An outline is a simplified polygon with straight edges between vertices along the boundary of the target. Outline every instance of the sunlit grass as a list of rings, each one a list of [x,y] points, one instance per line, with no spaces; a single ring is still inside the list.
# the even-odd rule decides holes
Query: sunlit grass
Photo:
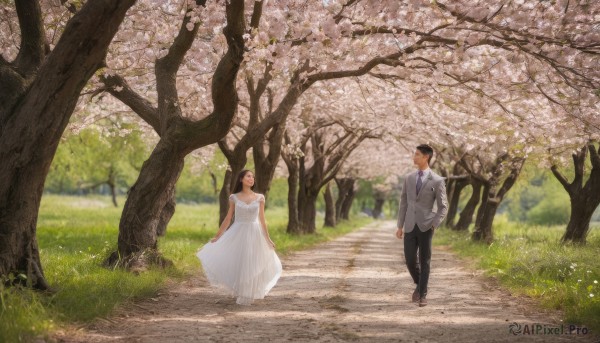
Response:
[[[28,342],[38,335],[43,335],[55,328],[54,320],[48,316],[48,311],[43,300],[43,297],[34,292],[21,290],[13,288],[5,289],[0,282],[0,342]]]
[[[159,249],[165,257],[173,261],[176,267],[165,269],[155,269],[136,275],[120,270],[110,270],[102,267],[103,260],[116,249],[119,220],[122,208],[114,208],[107,197],[82,197],[45,195],[42,200],[38,225],[38,239],[42,263],[47,280],[56,291],[50,295],[15,289],[0,289],[0,342],[27,342],[38,336],[45,336],[53,329],[65,323],[82,322],[109,315],[112,310],[128,301],[151,296],[163,287],[168,279],[180,280],[194,273],[200,272],[200,264],[194,253],[215,234],[218,228],[218,205],[196,205],[178,204],[175,214],[169,225],[166,237],[159,239]],[[323,229],[320,218],[316,235],[290,236],[285,233],[287,222],[287,208],[276,207],[267,209],[266,216],[270,233],[280,255],[284,255],[296,250],[303,249],[348,232],[371,221],[367,218],[358,218],[333,229]],[[119,204],[123,205],[124,199],[119,199]]]
[[[440,245],[449,245],[459,254],[473,259],[478,267],[484,269],[488,275],[495,277],[505,286],[515,293],[526,295],[540,300],[542,306],[562,310],[565,314],[565,322],[572,324],[583,324],[595,332],[600,332],[600,261],[598,257],[600,252],[600,231],[598,227],[591,229],[585,246],[559,244],[559,240],[565,229],[564,226],[549,227],[528,225],[509,222],[500,216],[494,226],[495,241],[491,246],[472,242],[469,233],[459,233],[444,229],[437,234],[434,243]]]

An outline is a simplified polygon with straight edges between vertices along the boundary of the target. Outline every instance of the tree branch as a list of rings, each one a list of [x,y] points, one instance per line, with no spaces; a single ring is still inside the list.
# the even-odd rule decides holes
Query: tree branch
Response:
[[[265,91],[267,86],[270,82],[272,79],[271,71],[273,66],[271,62],[266,62],[265,69],[262,77],[257,83],[255,91],[260,97]]]
[[[233,150],[229,148],[226,142],[225,138],[222,139],[217,142],[217,143],[220,149],[228,161],[230,161],[233,157]]]
[[[336,148],[346,141],[349,140],[355,136],[353,132],[349,131],[346,131],[345,134],[340,137],[339,137],[331,144],[330,144],[328,148],[324,151],[323,156],[332,156]]]
[[[501,200],[505,194],[509,191],[517,180],[521,170],[525,162],[525,158],[519,158],[514,162],[517,164],[512,166],[511,171],[508,177],[504,181],[500,189],[497,193],[497,195]]]
[[[370,71],[370,70],[379,65],[382,64],[390,66],[405,66],[403,62],[397,60],[403,53],[395,53],[384,57],[377,57],[372,59],[361,67],[353,70],[348,70],[327,72],[323,72],[315,74],[308,76],[302,87],[308,89],[314,82],[334,79],[355,76],[360,76],[364,75]]]
[[[588,149],[590,154],[590,158],[593,168],[600,169],[600,155],[595,147],[596,146],[592,143],[591,143],[589,144],[588,145]]]
[[[72,14],[74,14],[78,11],[77,10],[76,6],[72,3],[71,3],[67,0],[61,0],[61,4],[67,8]]]
[[[35,25],[41,25],[38,2],[24,0],[14,2],[23,10],[19,10],[25,31],[34,32],[24,36],[25,43],[20,52],[24,59],[20,63],[29,65],[35,73],[35,78],[20,92],[11,88],[19,86],[14,80],[7,80],[5,75],[0,76],[1,87],[9,86],[10,92],[0,92],[0,100],[5,94],[12,98],[13,103],[0,101],[0,125],[4,124],[8,114],[13,112],[14,101],[19,100],[18,104],[19,108],[27,108],[27,115],[34,116],[41,113],[47,116],[56,115],[47,124],[48,133],[61,135],[71,115],[82,88],[89,79],[102,65],[109,44],[123,19],[125,13],[133,4],[134,0],[108,1],[91,1],[84,4],[80,11],[69,20],[54,50],[46,57],[40,52],[43,47],[43,31]],[[38,96],[21,96],[26,92]],[[44,62],[36,66],[40,58],[44,58]],[[1,72],[7,68],[0,68]]]
[[[2,127],[9,117],[13,109],[27,89],[27,81],[10,65],[0,65],[0,132],[2,132]]]
[[[163,69],[167,73],[175,74],[179,68],[185,55],[190,48],[195,38],[200,25],[200,21],[193,23],[191,22],[192,18],[192,9],[188,8],[183,18],[178,34],[175,38],[172,45],[169,48],[167,55],[157,60],[157,68]],[[205,5],[206,0],[196,1],[197,5],[201,6]],[[188,24],[193,24],[192,30],[188,29]]]
[[[286,124],[284,121],[283,123],[276,125],[272,128],[271,133],[268,139],[270,145],[269,152],[267,156],[267,159],[275,164],[278,157],[280,155],[283,136],[286,131]]]
[[[11,65],[11,63],[5,59],[3,55],[1,53],[0,55],[0,68],[7,67]]]
[[[114,74],[110,75],[100,75],[100,81],[107,87],[106,91],[112,95],[130,108],[147,123],[152,127],[159,136],[163,134],[160,123],[158,109],[150,103],[150,101],[144,98],[132,89],[120,75]],[[120,87],[120,91],[116,89]]]
[[[196,121],[190,121],[181,117],[182,124],[181,130],[185,132],[185,136],[190,137],[188,143],[190,147],[207,145],[213,143],[215,137],[224,137],[229,130],[236,111],[239,100],[237,95],[236,82],[237,73],[243,60],[244,48],[244,41],[243,36],[245,32],[244,0],[231,0],[226,3],[227,26],[223,30],[228,46],[228,50],[217,66],[212,80],[211,91],[214,108],[213,112],[202,120]],[[210,132],[210,134],[201,135],[197,132]]]
[[[449,10],[447,6],[439,1],[436,1],[436,5],[440,8],[448,12],[453,16],[462,21],[481,25],[500,33],[507,38],[506,32],[519,36],[524,37],[521,41],[537,41],[552,44],[563,46],[566,44],[570,47],[579,50],[587,48],[589,46],[577,46],[574,42],[569,40],[567,41],[559,39],[555,39],[550,37],[536,34],[522,30],[516,30],[508,26],[502,26],[492,23],[490,20],[497,16],[504,6],[504,3],[500,7],[492,16],[479,20],[477,20],[463,13],[451,10]],[[517,39],[516,37],[512,39]]]
[[[38,0],[16,0],[15,5],[19,21],[21,33],[21,40],[19,52],[14,64],[21,75],[26,76],[34,72],[41,64],[45,57],[45,35],[41,10]]]
[[[201,23],[200,21],[192,22],[193,10],[191,7],[186,9],[186,12],[182,20],[179,31],[168,51],[164,57],[157,59],[155,66],[155,70],[157,86],[158,104],[158,112],[161,125],[161,132],[166,130],[168,123],[171,118],[181,117],[181,113],[176,82],[176,75],[183,61],[185,55],[191,47],[196,36]],[[195,2],[199,5],[203,5],[206,0]],[[189,30],[189,25],[193,26]]]
[[[481,167],[479,172],[476,172],[474,168],[467,163],[466,159],[467,155],[465,154],[458,162],[473,179],[477,180],[483,184],[489,184],[489,180],[484,177],[481,173]],[[480,164],[481,166],[481,161]]]
[[[350,141],[341,149],[342,153],[334,162],[329,164],[329,168],[324,174],[323,180],[319,186],[319,190],[321,188],[330,181],[335,178],[341,168],[343,164],[351,153],[367,138],[364,134],[363,136],[357,137],[354,142]]]
[[[272,63],[266,62],[262,78],[257,83],[255,88],[254,84],[254,80],[249,70],[247,73],[246,82],[250,99],[249,116],[249,130],[253,130],[260,120],[259,115],[261,111],[260,104],[260,100],[265,91],[268,84],[271,81],[272,77],[270,73],[272,69]],[[254,142],[247,142],[248,147],[254,144]],[[268,131],[271,127],[264,127],[263,129]],[[264,135],[265,130],[262,135],[254,135],[256,137]]]
[[[447,176],[447,180],[468,180],[470,179],[470,175],[466,174],[467,175],[451,175]]]
[[[336,23],[338,23],[343,19],[343,15],[342,14],[346,8],[351,6],[356,3],[360,1],[361,0],[350,0],[345,4],[344,4],[338,13],[333,17]]]
[[[572,186],[562,174],[561,174],[556,165],[551,166],[551,170],[556,179],[557,179],[568,193],[571,194],[572,190]]]
[[[256,29],[259,27],[260,19],[261,19],[264,0],[255,0],[253,11],[250,24],[250,29]]]
[[[580,149],[575,153],[572,156],[574,164],[575,177],[572,183],[572,187],[574,187],[574,190],[578,190],[582,189],[583,185],[583,181],[585,172],[585,162],[587,154],[587,147],[585,146]]]

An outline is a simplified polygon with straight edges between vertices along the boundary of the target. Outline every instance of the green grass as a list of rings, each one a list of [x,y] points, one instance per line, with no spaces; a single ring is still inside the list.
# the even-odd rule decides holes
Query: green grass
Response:
[[[564,322],[571,324],[585,325],[595,333],[600,332],[600,241],[600,228],[592,228],[590,232],[585,246],[562,245],[558,242],[565,229],[565,226],[544,227],[508,222],[504,217],[498,216],[494,226],[495,243],[488,245],[471,242],[469,233],[459,233],[444,229],[436,234],[435,245],[448,245],[460,255],[472,259],[478,268],[482,268],[490,276],[497,278],[502,284],[513,292],[538,299],[542,306],[563,311],[565,315]]]
[[[136,275],[120,270],[109,270],[101,266],[102,261],[116,248],[119,218],[122,208],[112,207],[108,197],[78,197],[45,195],[42,200],[38,225],[38,240],[43,268],[49,282],[57,291],[50,295],[15,288],[5,289],[0,285],[0,342],[23,342],[30,341],[39,336],[47,336],[55,329],[65,324],[87,322],[95,318],[109,315],[116,307],[132,300],[152,296],[165,286],[167,280],[180,280],[200,271],[200,264],[194,253],[215,234],[218,228],[218,205],[193,205],[179,204],[168,228],[167,235],[159,241],[159,248],[163,255],[174,262],[175,268],[155,269]],[[333,229],[322,229],[322,219],[318,219],[317,235],[290,236],[285,233],[287,222],[287,208],[268,208],[266,215],[270,233],[279,255],[285,255],[293,251],[300,250],[349,232],[370,222],[369,218],[356,218]],[[125,199],[119,199],[121,205]]]

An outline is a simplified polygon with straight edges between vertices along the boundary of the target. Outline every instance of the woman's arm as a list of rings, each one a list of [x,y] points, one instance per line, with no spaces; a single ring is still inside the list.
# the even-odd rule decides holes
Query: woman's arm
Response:
[[[230,198],[229,203],[229,207],[228,212],[221,225],[218,232],[215,236],[211,241],[212,242],[216,242],[221,236],[229,226],[235,210],[235,204],[234,200]]]
[[[268,243],[274,248],[275,246],[274,242],[271,240],[268,231],[265,218],[264,211],[265,204],[264,197],[258,202],[260,203],[259,212],[259,218],[265,237],[266,238]]]

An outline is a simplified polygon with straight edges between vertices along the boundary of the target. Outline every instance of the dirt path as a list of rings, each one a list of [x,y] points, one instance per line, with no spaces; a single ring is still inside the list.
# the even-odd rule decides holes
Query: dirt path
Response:
[[[379,222],[313,249],[296,253],[283,260],[284,274],[267,298],[248,307],[236,305],[234,299],[223,296],[209,287],[202,275],[179,285],[169,292],[119,311],[110,320],[99,320],[83,330],[67,333],[58,340],[66,342],[100,342],[111,341],[134,342],[298,342],[337,342],[341,341],[372,342],[534,342],[595,341],[592,336],[554,335],[513,335],[509,333],[509,325],[514,322],[522,325],[534,323],[550,324],[559,322],[547,313],[542,314],[505,292],[499,290],[490,282],[476,275],[451,253],[443,249],[434,247],[428,299],[430,304],[422,309],[409,301],[414,286],[404,265],[401,241],[394,238],[394,224],[390,222]]]

